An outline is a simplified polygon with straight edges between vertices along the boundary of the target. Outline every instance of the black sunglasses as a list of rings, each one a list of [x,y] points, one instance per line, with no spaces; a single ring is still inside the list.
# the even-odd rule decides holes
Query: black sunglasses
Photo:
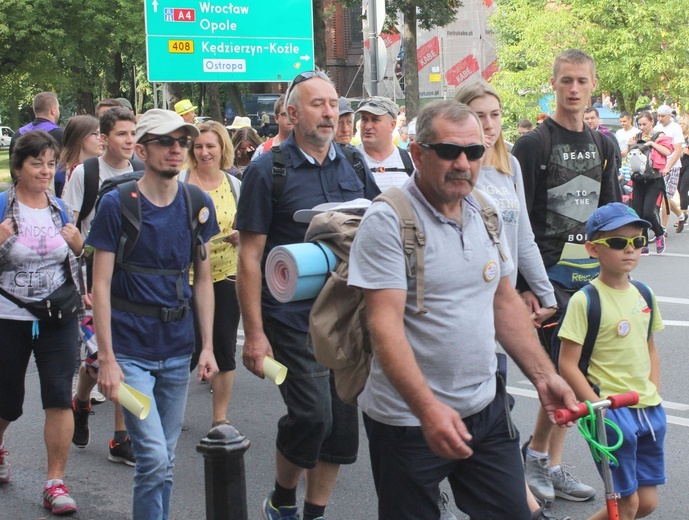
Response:
[[[147,144],[153,142],[157,142],[160,146],[167,147],[173,147],[175,143],[179,144],[181,148],[185,148],[188,149],[192,147],[193,143],[192,139],[187,136],[176,138],[171,137],[166,135],[144,141],[139,144]]]
[[[297,85],[312,78],[317,77],[324,79],[329,82],[331,81],[329,77],[322,71],[306,71],[297,75],[293,80],[289,86],[287,90],[285,100],[289,100],[290,93],[294,88]]]
[[[481,144],[472,144],[464,146],[452,143],[423,143],[417,142],[420,146],[426,149],[434,150],[440,159],[447,160],[456,160],[463,152],[469,161],[476,161],[482,158],[485,152],[485,146]]]
[[[623,237],[610,237],[593,240],[592,243],[604,245],[615,250],[624,250],[630,243],[634,249],[639,249],[645,246],[647,243],[646,237],[640,235],[631,238]]]

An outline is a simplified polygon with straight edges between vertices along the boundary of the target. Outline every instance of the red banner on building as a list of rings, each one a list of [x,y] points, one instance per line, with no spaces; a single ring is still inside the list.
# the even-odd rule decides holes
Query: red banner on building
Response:
[[[436,36],[417,49],[417,58],[418,70],[420,71],[434,60],[439,57],[440,53],[439,46],[439,38]]]
[[[479,64],[472,54],[470,54],[459,62],[457,63],[448,70],[445,75],[447,83],[450,85],[458,86],[472,75],[480,70]]]
[[[488,81],[499,69],[498,66],[498,60],[496,59],[483,70],[482,73],[483,78]]]
[[[399,33],[381,33],[380,36],[384,42],[387,49],[392,45],[399,41],[401,37]],[[364,47],[369,50],[370,47],[370,40],[366,39],[364,42]]]

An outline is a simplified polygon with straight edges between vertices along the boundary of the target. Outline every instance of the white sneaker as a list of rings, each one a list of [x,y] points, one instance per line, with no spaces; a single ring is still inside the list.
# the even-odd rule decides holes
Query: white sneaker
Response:
[[[92,404],[100,404],[106,401],[106,397],[101,393],[98,391],[97,387],[94,387],[91,392],[90,395],[90,399]]]

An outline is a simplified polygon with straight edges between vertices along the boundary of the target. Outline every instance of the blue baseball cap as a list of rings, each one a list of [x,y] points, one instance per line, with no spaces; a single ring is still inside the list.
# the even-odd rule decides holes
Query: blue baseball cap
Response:
[[[597,209],[588,220],[586,226],[586,232],[588,240],[592,240],[593,235],[600,231],[608,231],[620,228],[629,224],[636,224],[644,228],[650,228],[651,224],[647,221],[640,218],[636,212],[630,207],[621,203],[610,203]]]

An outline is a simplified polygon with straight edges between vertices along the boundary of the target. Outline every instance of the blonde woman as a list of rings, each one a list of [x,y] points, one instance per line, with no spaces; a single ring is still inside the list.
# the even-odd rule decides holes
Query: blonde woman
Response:
[[[237,254],[238,232],[234,230],[234,225],[241,182],[226,172],[234,163],[234,148],[226,130],[220,123],[210,121],[196,126],[201,134],[195,139],[189,159],[190,167],[180,173],[179,181],[196,185],[210,195],[213,200],[220,233],[210,240],[210,253],[211,271],[215,296],[215,312],[213,330],[214,354],[220,371],[212,381],[213,418],[212,425],[229,424],[227,418],[227,410],[230,401],[236,366],[235,358],[237,335],[240,313],[236,295]],[[197,353],[201,346],[201,340],[198,328],[196,328]],[[193,284],[193,271],[190,275],[190,283]]]

